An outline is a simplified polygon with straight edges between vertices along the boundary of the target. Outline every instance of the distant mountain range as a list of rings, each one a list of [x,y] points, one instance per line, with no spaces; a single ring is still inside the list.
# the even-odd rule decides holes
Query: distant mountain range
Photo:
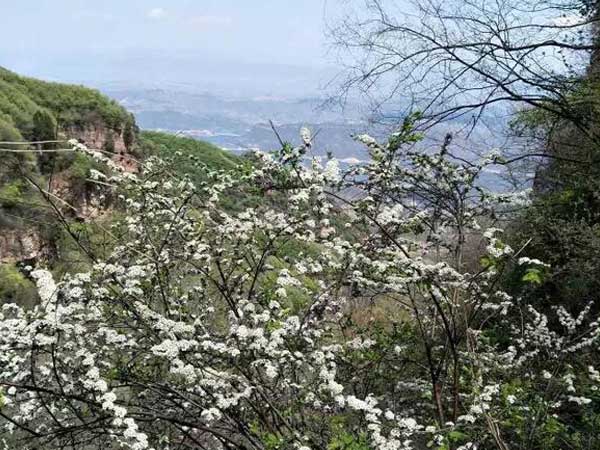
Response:
[[[221,60],[191,51],[162,52],[137,49],[133,51],[108,52],[96,51],[79,55],[71,52],[33,59],[17,53],[7,56],[18,70],[46,79],[80,83],[98,88],[134,114],[141,129],[162,130],[207,141],[234,152],[241,152],[256,148],[268,150],[279,145],[268,123],[273,119],[283,139],[297,142],[299,128],[309,125],[317,136],[314,152],[323,156],[330,151],[340,159],[361,160],[367,157],[365,150],[354,142],[350,135],[366,132],[383,137],[393,129],[393,122],[387,127],[375,127],[363,120],[369,110],[368,106],[350,98],[343,112],[321,108],[323,96],[335,94],[327,85],[340,75],[338,67],[316,65],[312,66]],[[489,128],[481,127],[471,132],[471,117],[466,116],[460,120],[445,124],[429,132],[427,146],[438,148],[448,131],[453,132],[455,150],[468,159],[504,144],[501,133],[507,117],[489,119]],[[396,105],[387,105],[401,111],[409,103],[398,97]],[[496,115],[488,107],[486,114]],[[401,122],[401,113],[397,113],[397,122]]]
[[[337,74],[337,69],[330,67],[306,67],[277,64],[261,64],[233,61],[207,60],[206,56],[188,52],[143,52],[137,51],[118,54],[105,54],[98,52],[92,54],[33,59],[13,55],[15,67],[36,77],[79,83],[95,87],[135,114],[138,126],[147,130],[160,130],[208,142],[238,154],[256,148],[267,150],[278,148],[279,143],[269,124],[269,120],[273,120],[281,137],[287,141],[298,142],[300,127],[308,125],[316,136],[313,153],[320,157],[332,152],[336,157],[349,162],[365,160],[368,156],[364,148],[353,141],[352,135],[366,132],[384,138],[394,127],[393,121],[386,127],[374,126],[363,120],[370,108],[350,99],[343,112],[322,108],[324,94],[334,94],[330,89],[322,90]],[[428,131],[424,148],[435,152],[448,132],[454,133],[453,152],[462,157],[472,160],[496,147],[507,148],[501,133],[507,120],[507,111],[486,110],[487,126],[472,129],[472,117],[465,117]],[[397,98],[397,109],[402,110],[405,102]]]
[[[272,119],[280,135],[285,141],[298,142],[298,131],[303,125],[311,128],[315,137],[315,153],[324,157],[329,151],[341,159],[363,159],[367,157],[364,147],[353,141],[352,135],[365,132],[369,127],[360,117],[359,109],[351,106],[346,113],[330,111],[322,108],[320,99],[314,97],[292,98],[281,96],[227,97],[204,92],[181,86],[168,89],[154,89],[120,86],[100,86],[101,90],[136,115],[138,124],[145,129],[163,130],[188,136],[207,141],[231,151],[242,152],[254,149],[269,150],[278,147],[278,140],[269,123]]]

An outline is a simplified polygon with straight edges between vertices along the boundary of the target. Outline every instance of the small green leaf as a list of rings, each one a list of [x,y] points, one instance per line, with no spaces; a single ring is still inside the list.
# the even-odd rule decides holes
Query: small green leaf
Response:
[[[522,281],[531,283],[536,284],[542,284],[542,274],[540,270],[535,268],[528,268],[524,276],[522,277]]]
[[[467,435],[459,431],[451,431],[447,436],[449,441],[455,443],[465,440],[467,437]]]
[[[494,259],[488,256],[482,256],[484,257],[480,258],[480,263],[482,267],[486,269],[494,266],[496,264],[495,263]]]

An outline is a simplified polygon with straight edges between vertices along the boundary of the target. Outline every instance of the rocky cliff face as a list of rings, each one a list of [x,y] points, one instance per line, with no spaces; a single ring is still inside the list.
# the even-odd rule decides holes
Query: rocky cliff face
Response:
[[[67,173],[58,173],[53,178],[48,189],[52,196],[53,202],[65,217],[81,222],[93,221],[112,213],[111,196],[105,187],[94,185],[86,186],[86,190],[77,192],[72,186]],[[57,256],[57,249],[55,243],[44,234],[41,229],[35,226],[30,226],[14,228],[5,226],[0,229],[0,264],[31,263],[44,263]]]
[[[4,229],[0,235],[0,264],[13,263],[29,261],[38,261],[49,257],[51,245],[44,239],[36,228],[30,228],[11,230]]]
[[[63,129],[62,132],[67,138],[73,138],[77,139],[89,148],[94,149],[110,151],[120,155],[128,152],[131,145],[126,144],[124,135],[124,131],[118,131],[110,128],[99,122],[86,125],[82,127],[78,126],[70,126]]]
[[[96,165],[76,155],[63,152],[38,153],[33,146],[18,148],[33,150],[25,154],[3,154],[0,158],[0,273],[3,266],[13,266],[14,271],[24,265],[51,266],[57,262],[71,264],[70,258],[64,258],[70,251],[71,242],[66,239],[62,223],[55,215],[56,209],[73,225],[73,229],[84,239],[94,232],[92,228],[80,223],[101,220],[115,212],[111,187],[89,181],[89,170]],[[138,164],[133,153],[138,146],[136,142],[138,131],[134,117],[123,107],[98,91],[81,86],[47,82],[21,76],[0,66],[0,141],[47,141],[76,139],[91,149],[102,151],[128,172],[138,172]],[[0,278],[0,291],[9,281],[8,277]],[[55,150],[43,147],[37,150]]]
[[[56,201],[56,205],[62,210],[66,217],[75,218],[79,221],[84,222],[95,219],[110,212],[110,206],[107,202],[105,194],[106,188],[89,183],[85,185],[85,189],[75,189],[68,169],[58,173],[54,173],[50,179],[47,189]],[[114,153],[113,160],[129,172],[138,172],[138,163],[130,152],[135,136],[128,138],[124,137],[126,132],[113,129],[100,122],[95,122],[81,127],[77,126],[64,127],[61,133],[61,138],[70,139],[76,139],[91,149]],[[51,255],[52,243],[48,241],[36,227],[32,227],[13,229],[3,227],[0,231],[0,264],[47,260]]]
[[[131,150],[135,143],[135,134],[131,133],[127,138],[127,125],[124,123],[120,130],[116,130],[107,126],[101,122],[93,122],[82,127],[78,126],[73,126],[65,127],[61,133],[67,139],[76,139],[91,149],[106,151],[114,154],[113,161],[122,166],[127,172],[137,172],[138,168],[138,163],[131,153]]]

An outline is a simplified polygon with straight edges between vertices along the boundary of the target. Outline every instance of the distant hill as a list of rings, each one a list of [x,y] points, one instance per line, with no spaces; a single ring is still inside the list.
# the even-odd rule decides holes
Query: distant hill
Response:
[[[208,141],[222,148],[238,152],[258,148],[266,152],[277,148],[279,143],[269,124],[269,119],[274,121],[281,136],[291,142],[297,142],[300,127],[307,126],[319,135],[313,148],[313,155],[324,156],[329,152],[342,159],[352,158],[365,160],[368,156],[364,148],[350,137],[355,134],[376,132],[375,127],[362,120],[359,105],[349,104],[344,112],[323,108],[323,99],[319,97],[303,97],[253,96],[249,94],[240,97],[199,90],[191,86],[180,85],[170,88],[166,86],[159,89],[146,89],[135,85],[122,83],[119,87],[99,85],[101,90],[134,113],[141,128],[148,129],[177,131],[188,136]]]

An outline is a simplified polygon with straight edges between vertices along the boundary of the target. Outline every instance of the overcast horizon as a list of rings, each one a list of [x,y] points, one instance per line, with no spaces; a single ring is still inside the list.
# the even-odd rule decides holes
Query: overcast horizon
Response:
[[[238,0],[205,1],[177,0],[165,1],[133,0],[126,3],[115,0],[107,0],[99,4],[88,4],[82,0],[64,0],[60,2],[25,0],[3,5],[5,19],[0,21],[0,65],[26,75],[61,81],[97,84],[115,82],[137,82],[148,85],[167,82],[196,84],[207,89],[243,91],[250,88],[249,95],[294,95],[294,86],[305,95],[314,95],[334,74],[324,32],[327,0],[308,0],[302,3],[267,0],[258,5]],[[250,76],[252,83],[244,83]],[[28,33],[21,32],[26,25]]]

